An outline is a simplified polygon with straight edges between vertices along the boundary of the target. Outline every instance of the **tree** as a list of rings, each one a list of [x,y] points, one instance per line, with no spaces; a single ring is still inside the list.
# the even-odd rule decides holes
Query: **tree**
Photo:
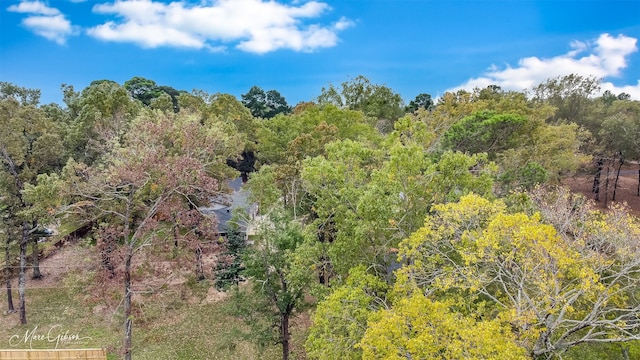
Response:
[[[162,101],[163,105],[163,109],[170,109],[174,112],[179,112],[180,108],[178,99],[181,94],[187,92],[177,90],[173,87],[162,85],[163,86],[158,85],[155,81],[141,77],[136,76],[124,83],[124,87],[128,92],[132,98],[139,101],[146,106],[153,106],[155,102],[156,109],[159,106],[158,101],[159,98],[164,98]]]
[[[241,94],[242,103],[246,108],[250,110],[251,114],[255,117],[262,117],[267,111],[266,98],[266,94],[263,89],[257,86],[253,86],[246,94]]]
[[[251,111],[252,115],[257,118],[271,119],[272,118],[279,114],[285,114],[290,112],[291,108],[287,103],[285,99],[278,91],[274,90],[265,91],[257,86],[253,86],[246,94],[242,94],[242,104]]]
[[[274,90],[268,90],[266,93],[266,100],[267,110],[264,117],[265,118],[269,119],[279,114],[286,114],[291,112],[291,106],[289,106],[286,100],[278,91]]]
[[[20,102],[21,105],[26,106],[30,105],[35,106],[39,105],[41,92],[39,89],[32,89],[19,86],[8,82],[0,81],[0,100],[5,100],[9,98],[12,98]]]
[[[246,268],[244,272],[251,282],[254,296],[251,308],[254,309],[238,315],[250,320],[248,325],[253,325],[253,331],[252,339],[260,341],[271,341],[282,345],[282,360],[288,360],[290,349],[290,320],[292,315],[304,305],[304,292],[310,281],[308,271],[297,269],[293,257],[293,253],[303,242],[302,226],[288,217],[282,210],[274,209],[258,224],[257,237],[253,247],[247,249],[244,258],[244,263]],[[252,315],[256,313],[264,320],[260,322],[253,321]],[[257,329],[260,324],[267,325]]]
[[[640,159],[640,102],[634,101],[615,101],[607,112],[609,114],[601,121],[601,129],[598,133],[601,142],[602,148],[606,153],[611,154],[619,152],[627,159]]]
[[[261,162],[270,164],[277,163],[287,163],[292,156],[296,160],[303,158],[306,154],[302,154],[300,147],[292,143],[305,141],[309,136],[326,142],[317,143],[306,153],[312,156],[320,152],[326,143],[338,139],[349,139],[377,143],[381,142],[381,137],[367,121],[361,112],[351,110],[341,109],[332,105],[322,106],[308,106],[304,110],[289,116],[277,116],[268,122],[264,122],[259,130],[258,139],[258,156]],[[290,150],[296,151],[299,155],[293,156]]]
[[[80,92],[76,92],[72,86],[63,85],[64,99],[69,112],[68,124],[64,125],[64,142],[68,155],[79,161],[85,162],[90,165],[115,146],[119,146],[123,136],[128,130],[132,120],[141,110],[140,104],[131,98],[126,89],[111,81],[102,81],[89,86]]]
[[[639,257],[635,250],[640,233],[639,221],[618,208],[607,214],[581,211],[576,203],[564,202],[567,206],[556,207],[557,213],[547,204],[545,213],[556,214],[551,218],[533,210],[529,213],[517,212],[510,213],[502,202],[486,200],[476,195],[462,197],[460,202],[435,206],[433,214],[425,219],[425,226],[402,242],[399,254],[407,263],[398,273],[398,283],[425,289],[429,298],[440,301],[452,300],[463,314],[485,319],[501,319],[509,323],[518,342],[533,358],[546,358],[561,354],[569,348],[585,343],[612,343],[638,339],[640,304],[637,299]]]
[[[44,172],[54,171],[60,167],[63,153],[62,142],[58,129],[54,123],[49,120],[41,110],[30,104],[24,105],[15,100],[12,95],[0,100],[0,121],[3,125],[0,132],[0,186],[3,196],[2,201],[11,215],[8,223],[9,229],[7,234],[15,234],[14,229],[19,229],[20,265],[19,284],[20,306],[20,320],[23,325],[27,323],[25,290],[26,282],[25,278],[27,246],[30,240],[35,239],[32,235],[38,228],[40,219],[29,215],[30,204],[25,200],[23,193],[26,184],[30,182],[35,183],[37,174]]]
[[[221,254],[223,260],[218,262],[214,270],[215,272],[215,285],[218,290],[226,290],[232,285],[238,285],[241,279],[241,272],[245,269],[242,263],[242,258],[246,245],[245,237],[235,228],[231,228],[227,233],[225,246],[226,251]]]
[[[254,171],[256,159],[255,153],[260,123],[243,104],[232,95],[223,93],[209,94],[200,90],[194,90],[191,94],[181,93],[178,100],[181,111],[201,117],[201,122],[207,126],[223,127],[225,132],[238,143],[240,150],[236,153],[230,154],[226,161],[230,167],[239,171],[244,178],[248,177],[248,173]]]
[[[10,215],[7,210],[7,206],[2,203],[0,198],[0,215],[2,219],[0,231],[5,247],[5,269],[4,274],[6,283],[7,299],[7,312],[11,313],[15,311],[13,300],[11,280],[12,274],[11,267],[12,269],[11,253],[10,253],[12,241],[11,240],[12,236],[8,234],[10,228],[7,224],[7,220]]]
[[[551,78],[536,86],[532,90],[532,101],[535,103],[545,103],[557,108],[555,114],[548,119],[549,122],[556,123],[562,120],[569,122],[574,122],[581,125],[586,123],[589,112],[590,97],[591,97],[600,90],[600,80],[593,76],[589,77],[582,76],[575,74],[570,75]]]
[[[151,99],[149,106],[150,108],[158,110],[165,112],[170,111],[174,112],[174,104],[173,104],[171,96],[165,93],[161,93],[158,97]]]
[[[516,338],[510,332],[510,326],[499,320],[484,320],[464,315],[451,309],[451,303],[447,302],[432,301],[418,290],[405,297],[401,297],[391,308],[379,310],[370,317],[365,334],[357,345],[363,350],[362,359],[438,359],[517,359],[524,360],[528,358],[522,348],[517,345]]]
[[[163,92],[161,95],[168,95],[170,98],[172,106],[171,109],[176,113],[180,111],[180,108],[178,100],[179,96],[183,93],[187,93],[183,90],[177,90],[174,88],[169,86],[163,85],[158,87],[159,90]]]
[[[305,191],[300,177],[304,159],[324,154],[326,145],[339,138],[348,139],[360,139],[365,142],[381,142],[381,137],[376,130],[365,122],[365,118],[361,112],[336,108],[335,106],[329,105],[323,107],[311,106],[297,113],[287,116],[279,115],[267,122],[263,122],[258,134],[257,157],[261,163],[270,165],[269,176],[275,180],[274,184],[280,191],[280,195],[285,207],[293,211],[295,215],[309,213],[312,200]]]
[[[124,87],[128,92],[132,98],[138,100],[147,106],[151,105],[152,99],[156,98],[162,94],[162,92],[159,88],[155,81],[141,77],[136,76],[129,80],[124,83]]]
[[[388,87],[383,85],[372,84],[366,77],[360,75],[351,80],[341,84],[341,90],[336,89],[333,85],[322,89],[322,93],[318,96],[317,100],[320,105],[331,104],[338,107],[345,107],[351,110],[357,110],[361,111],[368,117],[375,121],[380,120],[385,120],[393,122],[403,115],[404,111],[404,105],[401,96]]]
[[[531,123],[524,117],[514,114],[498,114],[488,111],[483,111],[464,118],[460,121],[454,124],[445,134],[443,140],[443,145],[445,149],[456,151],[467,152],[473,154],[485,152],[488,153],[491,159],[495,159],[496,154],[507,149],[517,146],[519,138],[526,135],[531,129]]]
[[[390,251],[403,239],[421,226],[425,215],[434,203],[454,201],[473,190],[489,195],[493,185],[492,176],[495,166],[487,161],[486,155],[478,154],[470,156],[460,153],[446,152],[439,157],[431,155],[415,144],[393,144],[390,149],[375,149],[353,141],[337,141],[327,145],[327,156],[307,159],[303,163],[302,176],[304,187],[314,201],[313,208],[317,216],[316,225],[331,222],[335,224],[335,240],[329,244],[318,243],[330,260],[337,275],[345,277],[350,268],[359,265],[370,267],[379,276],[391,276],[395,256]]]
[[[184,241],[194,243],[197,257],[200,239],[211,239],[216,236],[215,220],[198,211],[199,206],[208,205],[211,198],[220,194],[218,183],[223,180],[216,178],[216,169],[225,158],[228,137],[212,128],[205,128],[195,116],[154,113],[136,118],[133,125],[137,129],[125,135],[122,147],[116,148],[106,156],[102,167],[89,168],[82,164],[70,162],[65,169],[65,192],[72,203],[64,208],[67,216],[99,221],[103,224],[97,233],[98,240],[108,242],[123,249],[124,257],[123,283],[124,287],[124,352],[126,360],[131,358],[132,332],[132,301],[131,272],[134,255],[141,249],[154,243],[158,234],[162,234],[167,225],[163,225],[160,214],[174,214],[181,229],[173,234]],[[103,256],[103,265],[114,265],[108,250]]]
[[[387,307],[387,297],[388,285],[379,278],[366,272],[364,266],[359,266],[351,269],[345,285],[339,287],[319,303],[316,310],[312,316],[312,325],[305,346],[308,356],[312,359],[362,359],[362,348],[359,344],[367,329],[367,322],[372,313],[378,309]]]
[[[278,186],[278,176],[277,169],[270,165],[265,165],[247,181],[247,186],[250,191],[249,195],[250,197],[250,201],[257,204],[259,210],[265,210],[278,203],[282,193]]]
[[[406,108],[406,112],[414,112],[420,109],[431,110],[435,104],[430,94],[422,93],[417,95],[415,99],[410,102]]]

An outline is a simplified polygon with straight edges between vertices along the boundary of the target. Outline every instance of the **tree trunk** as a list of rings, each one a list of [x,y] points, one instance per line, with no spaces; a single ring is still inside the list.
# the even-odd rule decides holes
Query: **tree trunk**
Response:
[[[627,346],[621,345],[621,349],[623,358],[625,360],[629,360],[629,347]]]
[[[204,280],[205,279],[203,267],[202,247],[199,240],[196,240],[197,242],[195,253],[196,257],[196,277],[198,281]]]
[[[29,235],[29,225],[27,222],[23,222],[22,227],[22,235],[20,243],[20,262],[19,285],[19,305],[20,321],[22,325],[27,324],[26,313],[26,281],[25,277],[26,269],[26,257]]]
[[[15,311],[13,303],[12,294],[11,278],[12,272],[11,272],[10,249],[10,237],[7,230],[6,246],[5,251],[5,272],[6,284],[7,294],[8,312],[11,313]]]
[[[612,201],[615,201],[616,197],[616,191],[618,186],[618,182],[622,166],[624,161],[621,156],[621,158],[619,160],[619,165],[617,170],[616,179],[615,179],[613,192]]]
[[[289,313],[284,313],[286,314],[281,314],[281,321],[280,328],[282,344],[282,360],[288,360],[289,356],[289,341],[290,337],[289,330]]]
[[[133,253],[133,245],[128,245],[127,251],[125,259],[124,280],[125,295],[124,302],[124,316],[125,320],[124,325],[124,360],[131,360],[132,329],[132,319],[131,315],[132,305],[131,276],[131,265]]]
[[[37,236],[33,236],[32,249],[32,260],[33,272],[32,279],[41,279],[42,275],[39,268],[39,243],[38,243],[40,238]]]
[[[599,158],[597,162],[597,169],[596,173],[594,177],[594,182],[592,191],[595,193],[595,201],[599,202],[600,182],[601,175],[604,163],[602,158]]]
[[[608,189],[609,183],[610,167],[607,167],[606,177],[605,186],[605,196],[604,203],[605,207],[607,206],[608,198]]]
[[[174,241],[174,247],[177,248],[178,248],[179,229],[178,228],[177,218],[175,214],[175,213],[172,215],[173,219],[173,226],[172,226]]]

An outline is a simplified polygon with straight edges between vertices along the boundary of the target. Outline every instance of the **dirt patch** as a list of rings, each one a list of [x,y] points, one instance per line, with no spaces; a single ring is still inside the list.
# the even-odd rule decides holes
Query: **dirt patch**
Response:
[[[213,286],[211,286],[208,291],[206,297],[203,299],[202,304],[213,304],[221,301],[227,298],[228,294],[228,293],[220,291],[219,291]]]
[[[61,247],[44,259],[41,259],[39,268],[43,278],[37,279],[32,279],[33,270],[31,264],[27,264],[28,268],[26,276],[26,288],[48,288],[64,286],[63,279],[69,272],[80,270],[95,270],[96,266],[93,260],[93,255],[91,249],[71,243],[67,243]],[[12,280],[12,286],[17,292],[18,280],[16,275]],[[14,273],[16,274],[19,270],[16,266]]]
[[[605,209],[614,202],[627,204],[634,215],[640,216],[640,196],[638,196],[638,184],[639,180],[638,173],[638,165],[626,165],[622,167],[616,186],[616,178],[617,168],[610,168],[608,176],[606,167],[603,169],[600,180],[600,192],[598,195],[598,201],[594,202],[598,208]],[[562,184],[569,187],[574,192],[582,194],[588,199],[595,200],[594,186],[595,168],[592,174],[583,174],[563,179]],[[615,200],[614,197],[614,188],[615,190]]]

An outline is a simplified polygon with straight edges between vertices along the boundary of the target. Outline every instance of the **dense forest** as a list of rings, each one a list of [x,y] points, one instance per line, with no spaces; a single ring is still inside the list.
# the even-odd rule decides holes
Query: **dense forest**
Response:
[[[360,76],[339,85],[328,84],[315,99],[290,106],[280,92],[253,86],[240,99],[228,94],[177,90],[137,76],[121,85],[111,80],[97,80],[81,91],[62,84],[64,104],[40,104],[40,91],[0,82],[0,194],[1,236],[5,253],[3,277],[7,290],[5,319],[20,319],[12,328],[19,334],[30,326],[30,293],[26,281],[39,282],[43,247],[74,246],[88,251],[91,276],[68,281],[84,287],[72,296],[89,308],[105,307],[118,324],[119,347],[109,349],[112,357],[137,358],[151,341],[172,343],[172,336],[136,336],[154,297],[174,285],[170,274],[188,268],[186,283],[202,293],[214,289],[225,294],[224,324],[200,323],[191,329],[194,337],[212,327],[235,358],[253,358],[277,344],[282,359],[559,359],[640,358],[640,211],[620,201],[620,173],[632,176],[638,189],[626,189],[640,198],[640,103],[623,94],[601,93],[597,78],[572,75],[554,78],[520,93],[493,87],[444,94],[436,99],[423,92],[407,103],[391,89]],[[219,218],[204,209],[213,202],[230,203],[230,181],[241,176],[256,213],[235,209],[224,235],[218,231]],[[583,195],[562,185],[575,176],[585,176],[594,186]],[[166,358],[218,358],[212,348],[208,354],[171,355]],[[161,312],[168,316],[172,307],[185,306],[166,299]],[[308,322],[292,326],[302,313],[311,315]],[[186,305],[197,314],[198,306]]]

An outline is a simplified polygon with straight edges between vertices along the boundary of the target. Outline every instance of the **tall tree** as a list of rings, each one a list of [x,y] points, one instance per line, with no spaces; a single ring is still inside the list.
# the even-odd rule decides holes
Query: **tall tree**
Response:
[[[257,86],[253,86],[247,93],[241,95],[243,105],[250,110],[252,115],[258,118],[270,119],[281,113],[284,114],[291,112],[291,107],[287,104],[286,100],[278,91],[274,90],[265,91]]]
[[[399,254],[407,263],[398,273],[398,283],[429,290],[431,299],[453,301],[462,312],[481,319],[502,319],[508,321],[517,340],[532,358],[547,358],[560,355],[569,348],[585,343],[612,343],[638,339],[640,304],[637,297],[640,258],[635,250],[640,238],[640,223],[619,207],[606,214],[580,209],[587,202],[553,201],[554,196],[546,197],[541,203],[545,218],[539,213],[509,212],[503,202],[486,200],[476,195],[462,197],[461,202],[435,206],[432,214],[426,218],[425,225],[401,243]]]
[[[282,345],[282,360],[288,360],[290,351],[290,321],[294,313],[299,310],[304,303],[304,294],[310,280],[309,272],[296,268],[293,253],[303,242],[303,229],[301,225],[291,219],[281,210],[276,209],[270,212],[260,223],[257,230],[257,238],[252,248],[248,249],[244,257],[245,273],[253,285],[252,290],[255,295],[253,309],[242,315],[245,319],[251,319],[251,313],[260,312],[260,316],[265,319],[266,328],[257,329],[254,340],[269,340]],[[255,326],[260,322],[249,321]]]
[[[64,100],[67,106],[69,113],[68,123],[65,127],[65,135],[64,140],[68,155],[79,161],[85,162],[90,165],[113,147],[119,145],[125,132],[129,129],[130,122],[141,110],[140,104],[132,99],[124,88],[112,81],[103,81],[92,84],[80,92],[76,92],[72,86],[63,85]]]
[[[536,86],[532,90],[532,101],[535,103],[545,103],[556,108],[556,113],[547,120],[553,123],[563,120],[569,122],[573,122],[582,125],[588,120],[590,98],[600,90],[600,80],[595,77],[587,77],[575,74],[569,75],[552,78]]]
[[[41,91],[38,89],[32,89],[19,86],[8,82],[0,81],[0,100],[6,100],[4,99],[12,98],[18,101],[24,106],[29,105],[36,106],[40,103],[40,99]]]
[[[312,359],[362,359],[362,346],[358,346],[367,329],[367,322],[372,313],[381,308],[385,308],[389,306],[387,298],[388,284],[376,276],[367,273],[364,266],[359,266],[351,269],[345,285],[339,287],[318,304],[317,308],[312,317],[312,324],[305,346],[308,356]]]
[[[601,128],[597,134],[602,146],[603,151],[609,154],[620,153],[627,159],[640,159],[640,101],[634,101],[616,100],[607,110],[606,114],[601,123]]]
[[[129,80],[124,83],[124,87],[128,92],[132,98],[138,100],[147,106],[151,105],[151,101],[155,98],[159,97],[162,93],[162,91],[156,83],[155,81],[141,77],[136,76]]]
[[[434,105],[435,105],[433,100],[430,94],[422,93],[417,95],[414,100],[410,101],[409,105],[405,108],[407,112],[414,112],[420,109],[431,110]]]
[[[13,94],[5,94],[0,102],[0,121],[3,125],[0,129],[0,184],[3,195],[3,202],[7,207],[12,219],[9,225],[19,228],[20,265],[19,284],[20,306],[20,320],[22,324],[26,324],[26,296],[25,292],[26,282],[25,277],[27,254],[27,246],[39,224],[39,219],[27,215],[30,205],[24,198],[23,193],[26,184],[30,182],[35,183],[37,174],[45,172],[54,171],[60,167],[63,153],[62,141],[57,126],[45,116],[45,113],[31,104],[23,104],[17,101]],[[15,233],[10,230],[9,234]]]
[[[89,168],[82,164],[70,163],[64,173],[68,174],[66,194],[75,201],[66,207],[67,213],[86,219],[99,219],[103,224],[97,236],[122,248],[124,255],[124,346],[125,359],[131,359],[132,345],[132,295],[131,272],[135,254],[142,248],[155,242],[157,233],[165,227],[156,215],[161,214],[174,214],[187,231],[179,231],[174,235],[197,242],[204,238],[209,239],[215,235],[215,219],[206,216],[198,211],[199,206],[207,205],[212,197],[220,194],[219,184],[223,179],[217,178],[217,169],[224,161],[229,139],[227,135],[202,125],[196,116],[154,113],[136,118],[134,122],[137,131],[125,134],[122,147],[115,148],[104,160],[105,166]],[[106,252],[106,265],[113,261]],[[193,218],[201,218],[195,224]]]
[[[535,125],[528,121],[525,117],[514,114],[499,114],[489,111],[483,111],[464,118],[452,126],[445,134],[443,140],[443,145],[445,149],[465,152],[473,154],[485,152],[488,153],[491,159],[495,159],[496,154],[507,149],[517,146],[517,142],[521,137],[526,135]]]
[[[7,210],[7,206],[2,203],[2,199],[0,199],[0,217],[3,219],[0,223],[0,234],[5,246],[5,260],[4,258],[5,265],[4,274],[6,283],[7,303],[7,312],[12,314],[15,310],[13,302],[13,297],[11,280],[12,276],[12,259],[11,254],[12,236],[8,233],[11,227],[9,226],[7,221],[10,215]]]
[[[339,91],[332,84],[327,88],[323,88],[321,95],[318,96],[317,100],[320,105],[332,104],[339,107],[345,107],[351,110],[357,110],[361,111],[375,123],[380,120],[385,120],[393,122],[403,115],[404,111],[404,104],[401,96],[385,85],[372,84],[370,80],[361,75],[342,83]]]

